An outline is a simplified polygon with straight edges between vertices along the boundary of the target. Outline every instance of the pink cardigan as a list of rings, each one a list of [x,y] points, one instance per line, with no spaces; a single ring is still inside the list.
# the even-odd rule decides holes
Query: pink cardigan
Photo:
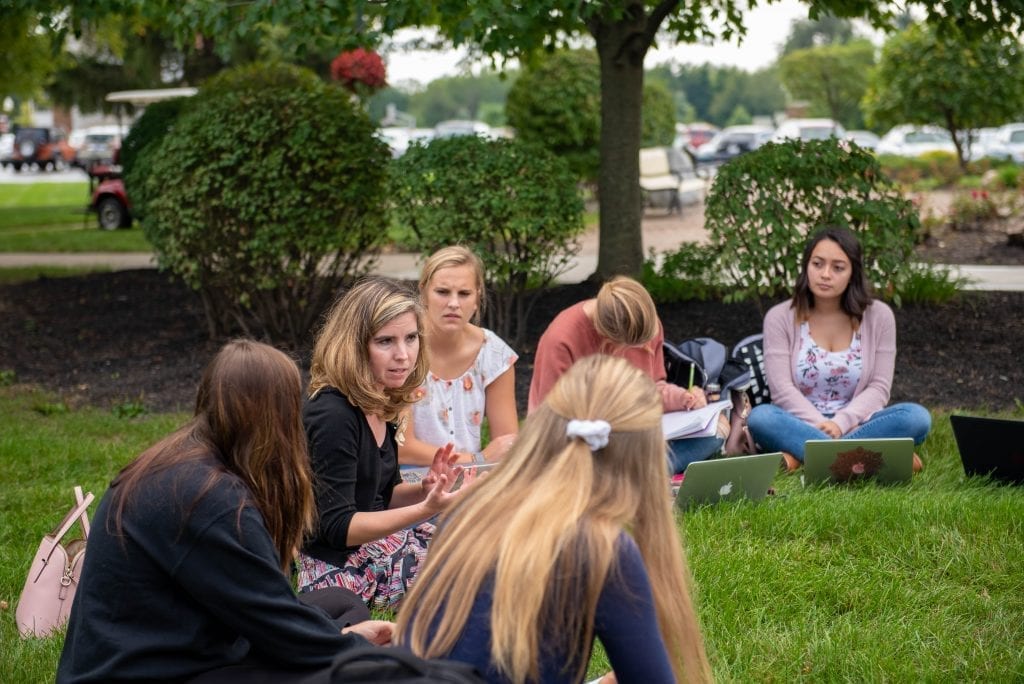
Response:
[[[875,299],[864,313],[861,327],[862,372],[852,400],[831,419],[845,434],[887,405],[889,400],[896,352],[896,332],[893,311],[884,303]],[[815,427],[827,420],[797,388],[794,377],[794,370],[800,346],[799,331],[791,301],[786,301],[771,308],[764,318],[764,346],[765,368],[772,403]]]
[[[589,355],[603,353],[624,358],[655,381],[662,395],[664,411],[681,410],[688,398],[685,389],[665,382],[666,376],[663,347],[664,335],[660,320],[657,335],[648,343],[640,347],[628,348],[617,348],[599,334],[594,325],[583,309],[584,302],[579,302],[560,312],[550,324],[539,340],[535,355],[528,402],[528,413],[533,411],[542,401],[560,376],[571,367],[574,362]]]

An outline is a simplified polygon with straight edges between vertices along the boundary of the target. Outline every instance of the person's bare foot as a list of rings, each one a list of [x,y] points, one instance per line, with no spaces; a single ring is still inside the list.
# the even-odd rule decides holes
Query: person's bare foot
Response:
[[[801,462],[787,452],[781,452],[783,459],[785,468],[787,472],[794,472],[802,466]]]
[[[913,453],[912,469],[914,473],[922,472],[923,467],[923,463],[919,456],[915,453]]]

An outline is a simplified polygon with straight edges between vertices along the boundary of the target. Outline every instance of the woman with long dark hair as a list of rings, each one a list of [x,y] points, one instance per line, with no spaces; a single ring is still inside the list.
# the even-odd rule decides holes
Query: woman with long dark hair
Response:
[[[97,509],[57,675],[58,682],[173,681],[264,682],[289,681],[328,667],[339,652],[365,641],[341,632],[347,623],[360,622],[350,628],[380,644],[390,641],[390,623],[361,622],[370,616],[356,596],[338,589],[298,599],[290,584],[290,568],[297,549],[312,526],[315,512],[306,445],[301,422],[301,378],[295,363],[282,352],[254,341],[238,340],[224,346],[203,373],[192,420],[142,453],[116,476]]]
[[[764,319],[765,369],[773,403],[756,406],[748,417],[748,425],[757,444],[766,451],[782,451],[789,471],[798,468],[804,459],[804,443],[809,439],[838,439],[912,437],[917,445],[924,441],[932,425],[929,411],[916,403],[901,403],[888,406],[896,356],[896,331],[894,314],[886,304],[874,298],[864,270],[861,244],[849,230],[830,226],[818,232],[809,240],[803,254],[801,268],[792,299],[770,308]],[[914,469],[921,470],[921,460],[914,454]]]

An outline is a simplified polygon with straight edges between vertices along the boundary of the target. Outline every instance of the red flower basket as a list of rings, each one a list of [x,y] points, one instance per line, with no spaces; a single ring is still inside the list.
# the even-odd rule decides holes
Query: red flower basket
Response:
[[[387,85],[385,67],[380,55],[374,51],[361,48],[351,50],[342,52],[331,62],[331,76],[344,87],[357,94],[371,93]]]

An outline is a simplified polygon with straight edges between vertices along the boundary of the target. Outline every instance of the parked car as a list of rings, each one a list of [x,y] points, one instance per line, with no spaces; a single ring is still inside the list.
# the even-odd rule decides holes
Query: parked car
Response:
[[[13,145],[13,150],[9,160],[3,160],[4,166],[11,166],[18,172],[24,167],[36,166],[41,170],[62,168],[73,161],[75,154],[73,149],[67,142],[64,132],[58,128],[23,127],[16,130]]]
[[[677,124],[676,128],[677,134],[673,142],[673,147],[680,150],[685,150],[692,154],[702,145],[708,142],[718,133],[720,129],[712,124],[698,122],[689,124]]]
[[[1019,164],[1024,164],[1024,123],[1010,123],[998,128],[995,137],[987,151],[989,156],[997,159],[1009,161]]]
[[[14,146],[14,141],[15,137],[14,133],[4,133],[0,135],[0,162],[5,168],[12,161]]]
[[[824,140],[831,137],[842,139],[846,137],[846,132],[843,126],[831,119],[823,118],[795,118],[784,121],[771,136],[772,142],[781,142],[788,139],[811,140]]]
[[[947,152],[956,155],[956,148],[949,132],[944,129],[934,126],[917,126],[904,124],[893,127],[881,139],[875,150],[878,155],[887,154],[908,157],[915,157],[932,152]]]
[[[994,157],[993,152],[998,148],[997,139],[999,129],[994,126],[959,132],[957,137],[960,141],[965,155],[969,161],[977,161],[989,157]]]
[[[867,130],[851,130],[846,133],[846,139],[856,143],[859,147],[870,150],[875,150],[880,140],[879,135]]]
[[[408,128],[401,127],[383,127],[379,129],[378,136],[390,147],[392,158],[399,158],[406,152],[411,142],[411,136]]]
[[[727,126],[716,134],[706,143],[697,148],[694,156],[698,164],[704,165],[722,163],[739,155],[756,149],[766,142],[773,130],[765,126],[749,125]]]
[[[69,145],[77,151],[83,146],[86,133],[89,128],[79,128],[71,131],[67,138]]]
[[[82,144],[77,150],[74,164],[86,170],[98,164],[110,165],[114,163],[123,139],[128,133],[128,126],[108,125],[104,126],[94,126],[86,129]]]
[[[448,120],[437,123],[434,128],[434,138],[445,138],[466,135],[474,135],[486,137],[491,137],[491,130],[489,126],[483,122],[467,120]]]

